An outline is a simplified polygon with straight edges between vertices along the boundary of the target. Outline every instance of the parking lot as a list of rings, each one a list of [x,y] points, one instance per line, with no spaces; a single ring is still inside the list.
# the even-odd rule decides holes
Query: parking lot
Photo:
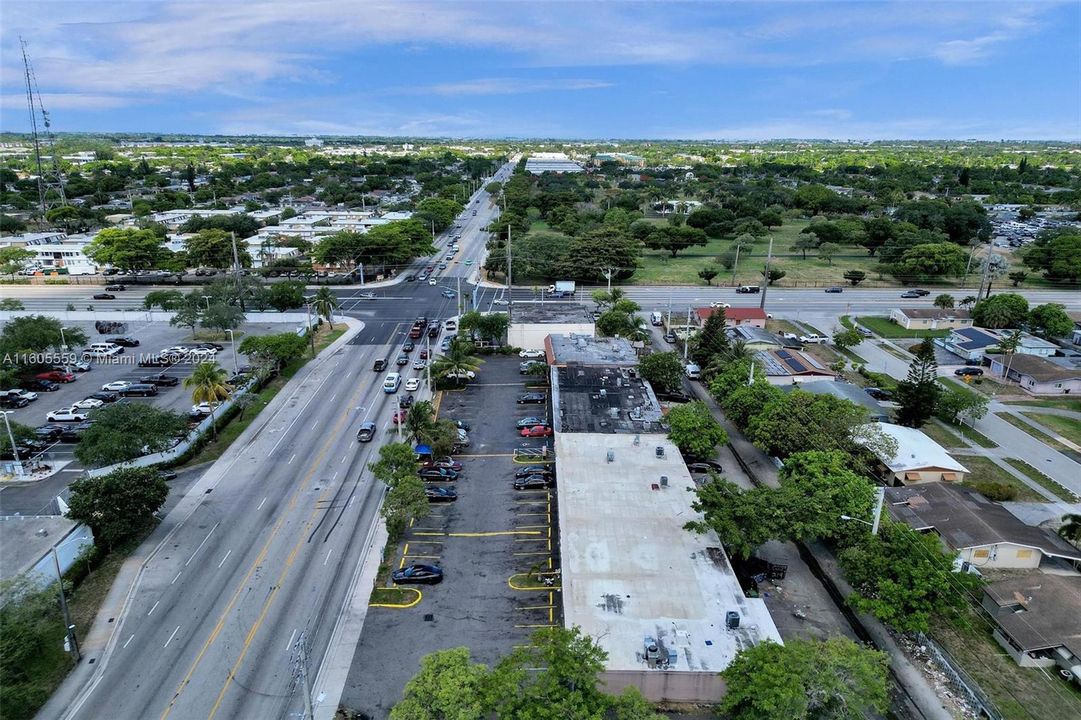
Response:
[[[562,623],[558,575],[559,561],[554,489],[513,490],[514,469],[527,466],[524,457],[515,462],[515,451],[540,453],[551,439],[519,437],[515,422],[527,416],[548,416],[550,406],[515,402],[526,389],[526,376],[520,375],[518,357],[490,357],[480,368],[477,379],[462,390],[443,392],[438,399],[440,417],[458,419],[469,425],[470,448],[456,459],[464,465],[456,485],[458,501],[431,505],[432,513],[409,528],[402,542],[387,555],[393,570],[414,563],[441,565],[445,574],[441,585],[420,586],[421,600],[411,607],[370,607],[342,700],[344,706],[373,718],[385,718],[424,655],[437,650],[461,646],[469,647],[476,662],[493,663],[524,642],[536,628]]]
[[[139,358],[156,354],[163,349],[175,345],[192,343],[190,331],[160,322],[129,324],[125,332],[98,333],[92,323],[71,323],[69,327],[77,327],[87,334],[88,344],[103,341],[116,336],[132,337],[140,342],[139,347],[128,348],[113,361],[93,360],[89,371],[72,373],[76,376],[75,382],[61,383],[56,391],[37,391],[38,398],[25,407],[12,410],[8,420],[34,428],[47,423],[46,413],[70,406],[101,390],[104,385],[117,381],[137,381],[145,376],[163,374],[177,379],[176,386],[159,386],[157,396],[125,398],[125,402],[144,403],[186,414],[192,407],[190,391],[183,386],[183,381],[192,371],[192,363],[181,363],[167,367],[138,367]],[[41,481],[29,483],[10,483],[0,489],[0,514],[48,514],[56,512],[55,497],[64,493],[68,484],[77,477],[82,468],[74,458],[74,444],[58,442],[37,458],[41,462],[52,465],[64,463],[63,471]],[[261,323],[244,325],[235,332],[238,342],[246,335],[285,332],[291,329],[289,325]],[[223,347],[215,359],[230,375],[234,368],[234,357],[230,342],[219,342]],[[244,355],[235,358],[235,367],[242,367],[249,363]],[[78,353],[82,348],[72,347]]]

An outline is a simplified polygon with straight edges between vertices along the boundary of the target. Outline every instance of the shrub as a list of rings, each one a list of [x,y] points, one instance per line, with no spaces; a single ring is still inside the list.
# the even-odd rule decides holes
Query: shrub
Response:
[[[973,488],[990,500],[1000,502],[1014,500],[1018,494],[1017,488],[1011,485],[1004,483],[987,481],[979,482],[973,484]]]

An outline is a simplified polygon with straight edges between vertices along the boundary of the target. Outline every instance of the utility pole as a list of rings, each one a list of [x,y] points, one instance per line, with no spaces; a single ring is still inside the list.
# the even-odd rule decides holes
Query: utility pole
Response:
[[[877,535],[880,523],[884,500],[885,487],[881,486],[876,489],[876,500],[872,524],[872,535]]]
[[[65,650],[73,652],[77,664],[81,659],[81,654],[75,632],[75,626],[71,621],[63,586],[63,581],[57,553],[54,545],[52,552],[57,577],[60,603],[65,625]]]
[[[242,312],[246,312],[245,304],[243,295],[241,291],[240,272],[240,263],[237,246],[235,232],[230,232],[234,265],[234,278],[236,291]]]
[[[8,416],[12,411],[0,411],[0,413],[3,417],[12,451],[14,460],[14,468],[16,477],[21,477],[25,474],[15,441],[12,433]]]
[[[462,315],[462,305],[461,282],[461,277],[460,275],[456,277],[457,283],[457,292],[456,299],[457,309],[457,313],[459,317]]]
[[[398,442],[400,443],[402,439],[402,427],[403,423],[400,415],[401,407],[401,401],[400,396],[396,395],[397,412],[395,416],[396,420],[396,433]]]
[[[981,276],[981,284],[977,296],[977,300],[984,298],[984,291],[988,284],[988,278],[993,257],[994,257],[993,246],[989,246],[988,253],[984,261],[983,270]]]
[[[738,267],[739,256],[741,248],[741,245],[737,244],[736,247],[735,261],[733,265],[732,276],[732,283],[735,287]]]
[[[426,381],[430,393],[432,389],[431,382],[431,369],[432,357],[430,335],[426,334],[425,343],[426,341],[426,347],[427,359],[425,367]]]
[[[684,344],[683,361],[685,365],[688,358],[690,331],[691,311],[692,307],[688,305],[686,322],[684,334]]]
[[[312,308],[310,302],[306,302],[308,333],[310,341],[313,358],[315,354],[314,337],[314,332],[311,313]]]
[[[671,326],[672,304],[673,299],[672,290],[670,286],[668,303],[667,320],[666,326],[670,330]]]
[[[511,237],[511,227],[508,223],[507,228],[506,259],[507,261],[507,281],[508,303],[508,326],[513,319],[513,306],[514,300],[513,296],[512,273],[512,260]]]
[[[771,234],[769,241],[768,251],[763,278],[760,302],[760,309],[764,309],[766,299],[767,289],[769,282],[769,277],[772,254],[773,237]]]
[[[612,290],[611,287],[611,281],[613,273],[612,268],[606,268],[602,273],[607,281],[607,292],[610,296]]]

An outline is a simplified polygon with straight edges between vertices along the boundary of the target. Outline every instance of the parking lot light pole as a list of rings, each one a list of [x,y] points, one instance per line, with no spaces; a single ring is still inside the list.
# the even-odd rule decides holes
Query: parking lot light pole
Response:
[[[207,310],[211,309],[210,308],[210,300],[212,296],[208,296],[204,295],[203,298],[206,302]]]
[[[233,355],[234,375],[239,373],[237,358],[235,339],[234,332],[232,329],[226,329],[226,332],[229,334],[232,354]]]
[[[65,649],[73,653],[76,664],[81,660],[81,654],[75,632],[75,626],[71,621],[65,595],[58,557],[55,546],[51,549],[58,582],[60,603],[65,625]]]
[[[9,441],[11,445],[14,461],[15,477],[21,477],[24,475],[22,463],[18,453],[18,450],[12,433],[8,416],[13,411],[0,411],[0,415],[3,415]]]

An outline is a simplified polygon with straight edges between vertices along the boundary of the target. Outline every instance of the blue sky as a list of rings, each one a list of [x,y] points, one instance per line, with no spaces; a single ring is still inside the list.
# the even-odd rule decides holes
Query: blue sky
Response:
[[[816,138],[921,139],[1081,139],[1081,2],[542,2],[378,2],[290,0],[20,2],[5,0],[0,6],[0,128],[12,131],[28,130],[18,37],[27,40],[43,98],[57,131],[151,131],[155,132],[721,139]]]

